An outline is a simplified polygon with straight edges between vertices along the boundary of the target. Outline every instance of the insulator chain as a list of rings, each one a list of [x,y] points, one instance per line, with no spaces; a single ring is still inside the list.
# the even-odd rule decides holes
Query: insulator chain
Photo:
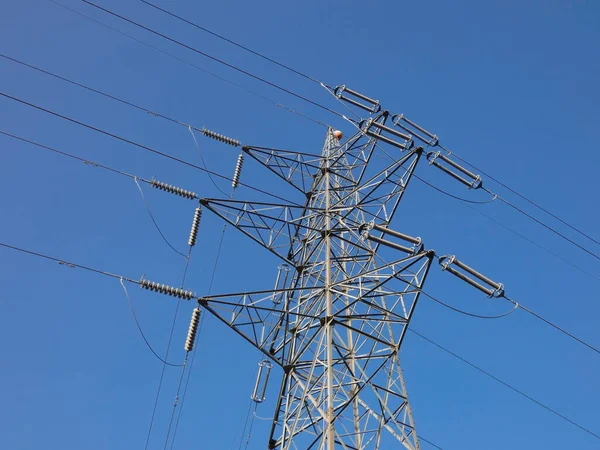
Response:
[[[344,85],[338,86],[334,89],[334,94],[337,98],[350,104],[370,112],[371,113],[376,113],[380,111],[381,107],[378,100],[375,100],[348,88]],[[343,93],[350,94],[345,96]],[[361,103],[359,100],[360,100],[366,103]]]
[[[398,250],[408,254],[415,254],[421,252],[423,249],[423,245],[420,237],[413,237],[391,229],[386,226],[378,225],[373,222],[362,224],[359,228],[363,238],[384,246]],[[383,238],[384,235],[389,235],[412,244],[412,247],[408,247],[392,241]],[[381,233],[381,237],[375,236],[371,233],[372,229]]]
[[[439,258],[439,262],[443,270],[452,274],[476,288],[485,293],[490,297],[502,297],[504,294],[504,288],[503,284],[494,281],[458,260],[452,255],[447,255]],[[451,266],[456,266],[477,279],[478,280],[473,279]]]
[[[243,152],[239,154],[236,165],[232,181],[232,188],[237,188],[239,181],[244,160],[244,156]]]
[[[387,118],[388,112],[385,111],[375,119],[371,118],[360,122],[359,126],[367,136],[375,138],[403,150],[411,149],[413,147],[414,143],[410,134],[403,133],[393,128],[391,128],[381,123],[377,122],[380,118]],[[403,141],[399,141],[394,138],[399,138]]]
[[[197,194],[191,191],[186,190],[175,186],[170,185],[160,181],[153,179],[151,183],[152,187],[164,191],[169,192],[182,197],[190,199],[194,199],[198,198]]]
[[[199,322],[201,311],[199,307],[193,310],[189,328],[184,348],[186,352],[190,352],[193,349],[198,329]]]
[[[265,399],[265,397],[268,381],[272,367],[272,363],[268,360],[263,360],[258,363],[259,368],[253,393],[251,397],[252,400],[257,403],[262,403]]]
[[[467,186],[468,188],[477,189],[482,186],[482,181],[480,176],[473,173],[449,158],[439,152],[431,152],[427,154],[427,159],[429,160],[429,164],[438,168],[455,179]],[[456,173],[447,167],[441,164],[438,160],[442,161],[463,174]],[[463,175],[468,177],[471,179],[469,180],[465,179]]]
[[[195,211],[192,224],[188,243],[190,247],[194,246],[196,244],[198,231],[201,217],[202,215],[202,209],[199,205]]]
[[[182,298],[189,300],[195,297],[195,295],[193,292],[154,282],[148,280],[142,279],[140,283],[141,288],[171,296]]]
[[[240,141],[220,134],[210,130],[203,128],[202,132],[205,136],[219,141],[228,144],[232,146],[237,147],[241,145]]]
[[[408,119],[402,114],[397,114],[392,116],[392,120],[395,126],[402,129],[406,131],[419,140],[428,146],[434,146],[438,145],[439,141],[438,137]]]

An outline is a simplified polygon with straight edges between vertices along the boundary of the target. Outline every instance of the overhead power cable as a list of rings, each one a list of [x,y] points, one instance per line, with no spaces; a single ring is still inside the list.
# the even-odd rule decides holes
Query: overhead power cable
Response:
[[[162,54],[187,65],[206,74],[259,98],[277,107],[311,121],[326,128],[330,126],[315,118],[289,107],[270,98],[245,87],[214,73],[186,60],[161,49],[102,22],[60,3],[54,0],[47,0],[50,2],[62,8],[80,16],[103,27],[119,34]]]
[[[562,333],[574,340],[587,347],[596,353],[600,354],[600,349],[597,348],[567,331],[563,328],[530,309],[524,306],[510,298],[506,296],[504,296],[505,299],[512,303],[516,305],[521,309],[529,314],[545,323]]]
[[[160,11],[169,15],[194,27],[210,34],[216,37],[250,53],[274,64],[298,75],[318,84],[322,84],[320,81],[285,64],[279,62],[247,47],[226,37],[208,29],[188,20],[169,11],[147,1],[141,0],[144,3]]]
[[[277,84],[218,58],[200,50],[152,29],[108,9],[95,4],[87,0],[80,0],[83,2],[138,27],[169,41],[203,56],[229,68],[250,77],[274,88],[331,113],[339,117],[343,117],[343,115],[329,108],[302,95],[281,86]]]
[[[562,233],[533,216],[502,197],[498,196],[494,194],[502,202],[516,211],[550,231],[560,237],[564,240],[575,246],[596,259],[600,260],[600,255],[590,250],[584,246],[579,244]],[[489,189],[483,188],[487,193],[493,194]]]
[[[417,336],[441,350],[447,353],[462,362],[468,365],[486,376],[508,388],[525,398],[550,412],[560,418],[582,430],[594,437],[600,440],[600,435],[594,432],[565,416],[554,409],[539,401],[530,395],[506,382],[494,375],[457,354],[425,336],[409,326],[408,330]]]
[[[593,242],[600,245],[600,242],[571,224],[540,205],[499,180],[466,160],[454,152],[447,149],[441,145],[437,145],[442,149],[468,165],[475,170],[478,171],[490,179],[535,207],[552,217]]]
[[[444,191],[440,190],[440,192],[463,203],[465,207],[466,207],[485,218],[493,222],[522,239],[544,251],[555,258],[577,270],[597,281],[600,281],[600,277],[597,276],[564,258],[551,250],[512,228],[506,225],[489,215],[482,212],[478,209],[469,205],[472,201],[450,194]]]
[[[41,111],[52,115],[113,138],[168,159],[193,168],[231,182],[233,178],[209,170],[185,160],[157,150],[150,147],[106,131],[99,128],[60,114],[42,107],[4,93],[0,91],[1,96]],[[245,183],[240,182],[239,185],[247,187],[247,188],[283,201],[296,206],[302,206],[265,190],[254,187]]]
[[[53,261],[70,268],[78,268],[116,279],[127,281],[131,283],[141,285],[140,281],[136,280],[120,275],[108,272],[88,266],[61,259],[55,257],[32,251],[16,246],[0,242],[0,247],[11,249],[23,253]]]

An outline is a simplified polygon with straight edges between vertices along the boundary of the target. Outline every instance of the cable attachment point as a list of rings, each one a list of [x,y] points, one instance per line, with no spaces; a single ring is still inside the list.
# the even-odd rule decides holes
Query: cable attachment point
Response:
[[[154,282],[148,280],[142,279],[140,282],[140,287],[148,290],[167,295],[185,299],[189,300],[195,297],[195,295],[193,292]]]
[[[420,237],[413,237],[388,228],[387,227],[370,222],[360,226],[359,230],[364,239],[401,251],[408,254],[415,254],[421,252],[423,249],[423,245]],[[382,238],[387,234],[412,244],[412,247],[405,246]],[[380,232],[381,236],[374,236],[372,233],[373,230]]]
[[[283,264],[278,267],[278,271],[273,294],[272,296],[272,300],[275,305],[281,304],[283,300],[287,299],[287,292],[283,290],[286,288],[289,274],[290,268],[287,264]]]
[[[251,396],[252,400],[257,403],[262,403],[265,399],[265,395],[268,381],[272,367],[272,363],[268,360],[263,360],[258,363],[259,368],[255,385],[253,393]]]
[[[198,198],[197,194],[191,191],[186,190],[175,186],[172,186],[163,182],[153,179],[151,182],[152,187],[163,191],[172,193],[179,196],[190,199],[194,199]]]
[[[419,140],[428,146],[432,147],[438,145],[439,141],[436,135],[433,134],[406,118],[403,114],[397,114],[392,116],[392,120],[395,126],[402,129],[406,131]]]
[[[202,209],[199,205],[195,211],[192,224],[189,238],[188,243],[190,247],[192,247],[196,244],[198,231],[201,217],[202,215]]]
[[[476,288],[485,293],[490,297],[500,297],[504,296],[504,287],[502,283],[497,283],[456,259],[455,255],[446,255],[439,258],[439,262],[443,271],[447,271]],[[456,266],[479,280],[478,281],[457,270],[451,266]],[[483,283],[487,284],[489,288],[482,284]]]
[[[244,154],[245,153],[241,152],[238,157],[234,173],[232,180],[232,188],[237,188],[239,181],[244,160]]]
[[[189,328],[184,348],[186,352],[190,352],[193,349],[198,329],[199,320],[201,313],[199,306],[193,310]]]
[[[482,185],[482,180],[480,176],[473,173],[450,159],[445,155],[438,151],[439,152],[431,152],[427,154],[427,159],[429,160],[429,164],[438,168],[444,172],[465,185],[470,189],[479,189]],[[441,164],[438,160],[440,160],[452,167],[456,169],[463,174],[470,178],[470,181],[464,178],[459,174]]]
[[[221,142],[228,144],[232,146],[237,147],[241,145],[240,141],[220,134],[210,130],[203,128],[202,131],[203,135]]]
[[[344,85],[335,87],[333,92],[335,96],[339,99],[365,110],[373,114],[378,113],[381,109],[381,107],[378,100],[374,100],[348,88]],[[368,104],[363,104],[357,100],[362,100]],[[349,94],[344,97],[344,93]]]
[[[411,149],[413,147],[414,143],[410,134],[406,134],[378,122],[379,116],[377,119],[371,118],[367,120],[362,120],[359,124],[359,126],[364,133],[368,136],[373,137],[403,150]],[[403,142],[398,141],[388,136],[384,135],[384,132],[401,139]],[[388,112],[386,111],[379,117],[384,117],[387,118]]]

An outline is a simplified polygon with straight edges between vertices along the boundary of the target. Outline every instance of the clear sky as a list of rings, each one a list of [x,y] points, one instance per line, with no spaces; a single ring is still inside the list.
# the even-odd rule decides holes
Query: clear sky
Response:
[[[405,115],[439,136],[443,144],[594,236],[600,238],[597,188],[600,57],[600,4],[583,1],[264,2],[156,0],[158,4],[335,86],[342,83],[381,101],[387,109]],[[0,447],[7,449],[143,449],[161,368],[140,337],[119,281],[0,248]],[[210,128],[249,144],[319,153],[326,129],[45,0],[0,3],[0,52],[194,125]],[[172,285],[179,285],[185,261],[166,246],[153,226],[133,181],[0,135],[0,241],[134,278],[143,276]],[[591,273],[587,276],[463,205],[416,181],[410,185],[393,224],[396,229],[421,237],[428,247],[455,255],[506,286],[507,294],[595,345],[600,345],[598,282],[600,262],[496,202],[474,207]],[[402,349],[402,361],[418,432],[446,450],[598,449],[599,441],[411,334]],[[413,322],[414,328],[586,427],[600,434],[600,356],[519,311],[498,321],[461,316],[422,297]],[[205,317],[174,448],[237,449],[259,360],[257,352],[214,318]],[[186,129],[0,58],[1,91],[199,164],[201,160],[192,138]],[[0,129],[149,179],[157,178],[209,197],[221,196],[204,174],[0,97]],[[101,4],[336,109],[340,107],[323,89],[166,16],[137,1],[104,0]],[[124,23],[75,0],[60,0],[63,4],[243,86],[351,134],[345,121]],[[232,228],[227,230],[212,293],[273,287],[278,261]],[[175,304],[173,299],[128,286],[142,328],[157,351],[164,355]],[[142,186],[158,224],[175,247],[185,251],[194,203]],[[434,267],[425,289],[458,308],[481,314],[501,314],[509,304],[488,298]],[[185,285],[201,296],[207,293],[222,222],[205,212]],[[167,369],[149,447],[162,449],[179,377],[179,368]],[[202,154],[210,168],[232,176],[237,150],[199,137]],[[486,200],[484,193],[469,191],[423,163],[416,172],[435,185],[472,200]],[[259,166],[247,161],[241,179],[274,192],[291,193]],[[182,304],[169,360],[179,364],[193,304]],[[258,408],[260,417],[270,417],[281,374],[274,371],[265,403]],[[257,420],[248,449],[264,449],[270,422]],[[600,248],[558,223],[549,223],[598,253]],[[530,206],[484,178],[489,187],[532,212]],[[257,200],[260,196],[241,188],[235,196]]]

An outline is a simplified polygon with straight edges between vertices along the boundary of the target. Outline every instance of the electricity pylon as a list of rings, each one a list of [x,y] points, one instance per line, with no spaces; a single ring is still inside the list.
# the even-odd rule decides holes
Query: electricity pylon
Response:
[[[268,449],[381,449],[399,441],[406,449],[419,450],[419,443],[400,365],[399,351],[433,258],[433,252],[425,251],[419,239],[398,232],[389,227],[422,153],[422,147],[413,147],[409,137],[386,125],[388,114],[372,108],[372,116],[356,134],[342,143],[340,133],[329,129],[321,155],[245,146],[241,150],[302,193],[302,204],[283,204],[213,199],[200,199],[202,205],[282,259],[274,289],[200,297],[200,304],[252,344],[283,370],[283,375],[272,423]],[[391,156],[381,145],[394,152]]]

